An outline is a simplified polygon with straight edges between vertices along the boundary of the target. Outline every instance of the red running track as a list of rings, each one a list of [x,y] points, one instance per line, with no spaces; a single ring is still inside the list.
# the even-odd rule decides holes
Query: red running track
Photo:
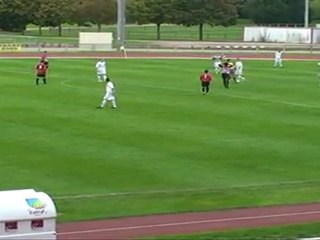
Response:
[[[234,209],[219,211],[173,214],[123,218],[109,220],[89,221],[78,222],[62,224],[58,225],[58,240],[79,239],[110,239],[114,240],[123,239],[132,239],[144,237],[167,235],[184,234],[219,231],[224,230],[233,230],[247,228],[254,228],[281,225],[285,225],[320,222],[320,203],[312,203],[314,204],[276,206],[259,208],[238,209]]]

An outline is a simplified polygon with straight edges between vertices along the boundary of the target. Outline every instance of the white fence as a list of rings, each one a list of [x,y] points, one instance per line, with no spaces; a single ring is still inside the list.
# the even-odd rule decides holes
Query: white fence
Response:
[[[265,27],[253,26],[251,27],[244,27],[244,33],[243,40],[246,42],[263,42],[280,43],[303,44],[320,44],[320,28],[301,28],[279,27]]]

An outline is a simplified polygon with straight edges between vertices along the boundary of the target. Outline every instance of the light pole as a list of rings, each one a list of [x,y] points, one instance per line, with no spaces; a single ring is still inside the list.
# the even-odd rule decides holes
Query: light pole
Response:
[[[125,16],[126,4],[126,0],[117,0],[117,43],[120,48],[125,45]]]
[[[309,27],[309,4],[310,0],[305,0],[305,10],[304,19],[305,17],[304,22],[304,27],[307,28]]]

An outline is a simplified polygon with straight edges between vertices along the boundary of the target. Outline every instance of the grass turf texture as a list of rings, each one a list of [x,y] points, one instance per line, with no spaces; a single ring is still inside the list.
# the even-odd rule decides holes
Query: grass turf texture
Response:
[[[316,78],[317,66],[315,62],[285,62],[285,69],[273,69],[271,61],[244,61],[247,81],[237,85],[232,84],[229,90],[223,89],[221,77],[217,76],[211,94],[206,96],[200,94],[198,76],[203,69],[211,66],[211,60],[108,60],[109,72],[116,84],[119,108],[115,110],[108,109],[98,110],[94,108],[100,103],[104,90],[103,84],[96,82],[94,65],[96,60],[52,59],[48,86],[35,86],[32,68],[36,60],[1,60],[0,68],[1,100],[0,144],[1,148],[0,177],[2,189],[33,188],[47,192],[54,198],[60,213],[59,221],[187,211],[201,211],[226,208],[318,201],[320,192],[318,174],[320,151],[318,146],[320,125],[318,119],[320,108],[318,98],[320,89]],[[81,194],[102,194],[113,193],[102,197],[81,198],[75,199],[62,197]],[[156,193],[152,191],[166,191],[163,193]]]
[[[315,223],[317,224],[297,225],[287,226],[283,226],[271,228],[243,230],[225,232],[215,233],[210,233],[198,235],[194,235],[172,236],[166,237],[162,236],[159,238],[148,238],[148,239],[175,240],[214,240],[212,239],[219,240],[226,240],[226,239],[230,240],[234,239],[249,240],[266,240],[270,239],[285,240],[296,240],[300,238],[304,238],[319,237],[320,235],[320,223]]]

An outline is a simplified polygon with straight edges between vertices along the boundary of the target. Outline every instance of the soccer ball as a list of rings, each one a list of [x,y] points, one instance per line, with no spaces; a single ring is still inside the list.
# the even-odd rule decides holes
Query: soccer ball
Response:
[[[320,66],[320,62],[316,64],[318,65],[319,66]]]

